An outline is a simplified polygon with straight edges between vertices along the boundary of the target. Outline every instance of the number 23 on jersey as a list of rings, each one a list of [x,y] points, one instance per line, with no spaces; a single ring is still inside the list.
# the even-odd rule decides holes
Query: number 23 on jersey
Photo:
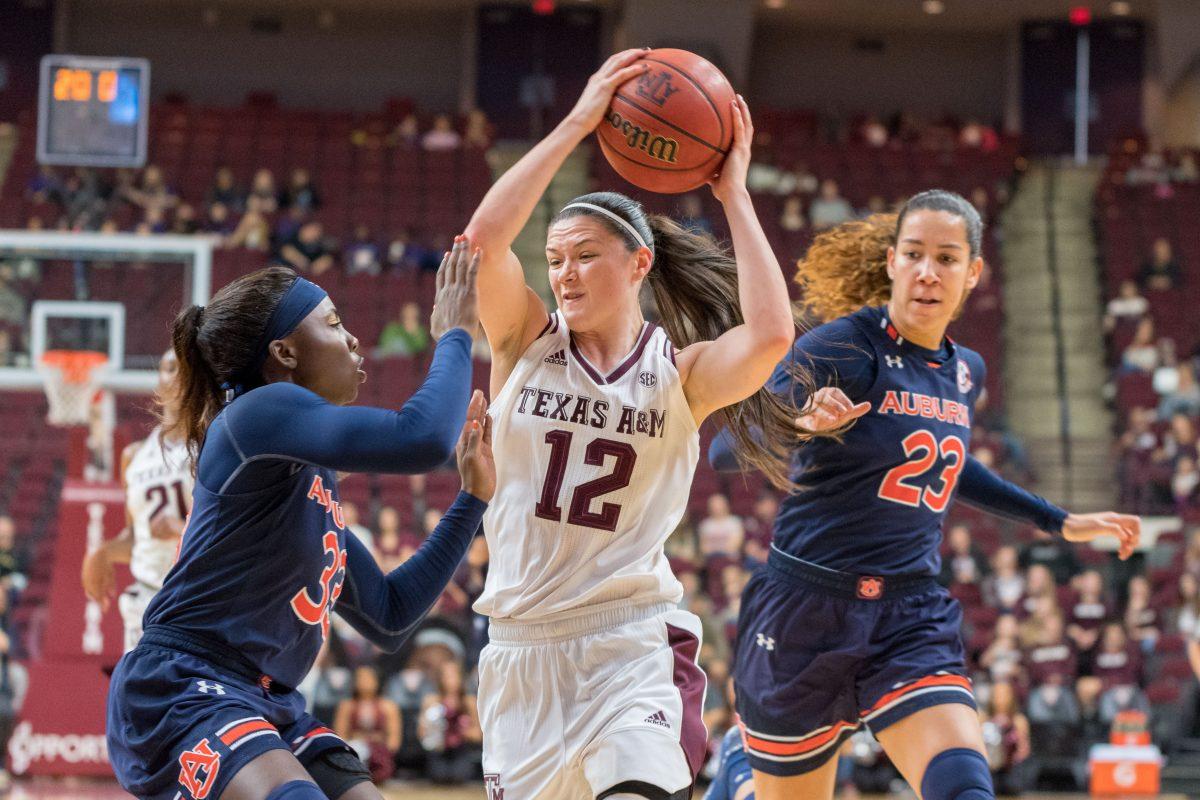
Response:
[[[907,461],[889,470],[883,479],[878,491],[878,497],[917,509],[923,504],[936,513],[945,512],[966,459],[965,445],[958,436],[948,435],[939,442],[931,431],[923,429],[910,433],[901,443]],[[932,484],[924,486],[915,485],[911,482],[932,471],[938,461],[939,455],[945,463],[935,481],[941,485],[936,487]]]

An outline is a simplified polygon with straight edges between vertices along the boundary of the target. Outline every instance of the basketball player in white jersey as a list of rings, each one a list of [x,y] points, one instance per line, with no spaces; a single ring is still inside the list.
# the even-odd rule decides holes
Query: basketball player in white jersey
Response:
[[[176,376],[179,366],[173,350],[167,350],[160,359],[155,402],[161,407],[162,421],[144,440],[127,445],[122,454],[121,477],[126,493],[126,527],[120,534],[86,555],[83,568],[83,585],[88,596],[106,608],[114,586],[114,565],[128,563],[134,581],[117,599],[125,630],[124,647],[126,653],[136,646],[142,634],[142,619],[147,606],[175,561],[180,540],[192,500],[193,479],[184,442],[163,437],[163,425],[171,424],[178,412]]]
[[[546,240],[549,280],[559,309],[551,314],[525,282],[523,268],[509,248],[565,158],[598,125],[616,87],[638,72],[636,50],[612,56],[593,77],[570,116],[492,186],[455,248],[478,247],[480,316],[493,353],[490,383],[497,490],[484,522],[491,557],[484,591],[474,608],[490,617],[489,642],[481,657],[479,695],[486,786],[492,799],[684,798],[705,755],[706,735],[700,713],[706,679],[695,662],[699,648],[700,620],[677,607],[683,594],[663,552],[664,541],[683,515],[698,454],[698,426],[708,415],[737,403],[722,419],[745,430],[786,431],[794,414],[760,390],[795,336],[783,276],[753,210],[745,184],[752,134],[749,111],[740,97],[734,106],[735,142],[721,172],[710,184],[729,221],[737,262],[710,238],[692,234],[665,217],[648,216],[629,198],[613,193],[588,194],[567,204],[552,220]],[[638,292],[649,281],[666,330],[643,320]]]

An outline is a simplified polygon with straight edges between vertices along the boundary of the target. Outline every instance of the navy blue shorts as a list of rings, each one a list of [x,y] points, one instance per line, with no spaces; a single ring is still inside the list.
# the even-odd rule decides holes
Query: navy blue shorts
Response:
[[[108,697],[107,734],[109,758],[121,786],[141,800],[216,800],[240,768],[268,750],[279,749],[290,751],[306,766],[317,756],[334,748],[350,750],[343,740],[306,711],[304,698],[296,691],[269,691],[235,671],[189,652],[157,644],[147,644],[145,639],[121,659],[113,673]]]
[[[787,777],[815,770],[837,754],[841,743],[866,723],[875,733],[919,710],[939,704],[956,703],[976,706],[966,673],[960,631],[962,615],[959,605],[933,578],[923,576],[869,577],[830,571],[772,550],[768,564],[751,578],[743,595],[738,624],[735,671],[736,705],[744,729],[747,755],[754,770]]]

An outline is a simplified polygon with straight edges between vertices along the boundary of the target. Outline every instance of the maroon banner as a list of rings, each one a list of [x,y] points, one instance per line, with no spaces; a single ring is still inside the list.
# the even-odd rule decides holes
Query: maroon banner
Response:
[[[106,612],[84,595],[80,580],[83,559],[88,549],[118,534],[125,525],[124,494],[119,485],[67,481],[60,505],[46,620],[41,632],[40,656],[28,664],[30,683],[21,718],[8,748],[14,774],[111,776],[105,743],[105,713],[108,682],[102,667],[114,665],[122,654],[124,634],[115,596]],[[127,569],[119,567],[116,587],[118,592],[132,581]]]

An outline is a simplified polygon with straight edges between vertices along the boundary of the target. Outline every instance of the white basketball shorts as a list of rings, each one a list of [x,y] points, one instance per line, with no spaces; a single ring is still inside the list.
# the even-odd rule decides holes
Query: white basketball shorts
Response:
[[[509,800],[591,800],[612,791],[629,791],[641,783],[672,793],[689,790],[705,756],[707,735],[701,715],[707,680],[697,663],[702,628],[697,616],[669,605],[615,608],[559,622],[528,624],[492,621],[489,644],[482,652],[479,668],[479,709],[484,737],[483,769],[488,797]]]

